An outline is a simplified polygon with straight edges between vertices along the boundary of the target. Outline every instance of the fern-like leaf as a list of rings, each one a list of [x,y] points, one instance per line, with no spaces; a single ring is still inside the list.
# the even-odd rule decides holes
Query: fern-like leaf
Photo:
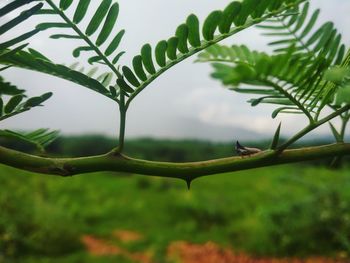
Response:
[[[290,0],[278,1],[277,5],[275,0],[268,0],[264,1],[264,5],[258,3],[263,1],[250,0],[245,0],[241,2],[235,1],[230,4],[223,10],[217,10],[211,13],[205,20],[202,27],[197,16],[193,14],[189,15],[185,22],[176,29],[175,35],[166,40],[160,41],[153,49],[150,44],[145,44],[141,49],[140,55],[135,56],[133,63],[134,75],[127,71],[128,74],[121,77],[119,82],[123,84],[121,88],[127,88],[126,92],[131,93],[127,104],[129,104],[135,96],[139,93],[161,74],[178,63],[204,49],[240,31],[275,15],[280,14],[303,1]]]
[[[345,47],[341,42],[341,34],[337,32],[332,22],[326,22],[318,28],[315,28],[320,12],[319,8],[311,13],[309,1],[307,2],[301,7],[301,11],[298,5],[292,11],[294,14],[290,16],[280,17],[274,17],[258,27],[266,31],[265,35],[276,37],[278,37],[278,40],[268,43],[275,48],[274,52],[281,53],[285,52],[292,46],[294,46],[298,52],[312,54],[315,58],[321,55],[336,64],[340,64],[344,55]]]
[[[111,36],[114,27],[117,21],[119,12],[119,6],[118,2],[112,3],[112,0],[102,0],[100,4],[84,30],[79,28],[78,24],[85,18],[90,6],[91,2],[90,0],[80,0],[77,5],[74,12],[73,18],[71,18],[66,14],[66,10],[70,10],[72,7],[72,1],[62,0],[60,2],[60,6],[58,6],[51,0],[44,0],[48,5],[48,10],[51,14],[55,14],[61,17],[63,21],[62,22],[46,23],[37,24],[37,29],[44,30],[59,28],[69,28],[74,32],[67,34],[55,34],[51,35],[51,39],[79,39],[86,43],[73,51],[73,57],[79,57],[82,51],[91,52],[95,53],[87,59],[90,64],[99,63],[103,64],[109,67],[117,76],[122,77],[115,65],[123,53],[119,52],[114,54],[118,47],[125,32],[123,29],[106,45],[104,53],[101,49]],[[93,37],[98,33],[97,37],[94,40]],[[43,16],[47,14],[47,12],[43,12]]]
[[[21,12],[18,16],[1,25],[0,26],[0,35],[2,35],[13,28],[27,20],[34,15],[40,11],[43,6],[43,3],[39,3],[26,10]],[[0,55],[6,51],[7,49],[12,47],[30,38],[39,32],[39,30],[35,29],[1,43],[0,44]],[[26,5],[31,3],[36,0],[16,0],[9,3],[0,9],[0,18],[12,12],[14,12]]]
[[[39,152],[44,153],[47,146],[57,139],[59,132],[55,130],[53,131],[48,130],[50,129],[39,129],[32,132],[24,133],[16,132],[9,130],[0,130],[0,137],[12,139],[34,146]]]
[[[15,53],[4,55],[0,57],[0,64],[11,65],[21,68],[32,70],[48,74],[62,78],[70,81],[90,89],[114,100],[114,98],[110,92],[102,83],[95,79],[89,77],[88,73],[86,74],[83,73],[63,65],[59,65],[52,62],[44,56],[36,51],[36,53],[31,49],[32,53],[21,51]]]
[[[27,111],[35,107],[41,106],[42,104],[52,96],[51,92],[46,93],[40,96],[28,98],[24,93],[25,91],[20,89],[6,81],[0,76],[0,121],[4,120],[11,117]],[[6,95],[6,101],[4,100]]]
[[[296,53],[295,49],[291,48],[285,53],[270,56],[264,53],[255,51],[251,51],[245,46],[236,46],[230,47],[217,45],[208,49],[199,56],[199,61],[204,62],[208,61],[213,62],[214,72],[212,76],[227,85],[233,90],[241,93],[261,95],[260,97],[250,100],[251,105],[254,106],[264,103],[273,104],[280,106],[271,114],[274,117],[281,113],[304,113],[309,119],[311,123],[315,120],[313,114],[320,106],[320,101],[325,95],[323,88],[325,82],[322,78],[329,66],[326,59],[321,55],[316,61],[311,54],[308,58],[303,54]],[[257,86],[257,88],[246,87],[241,85]]]

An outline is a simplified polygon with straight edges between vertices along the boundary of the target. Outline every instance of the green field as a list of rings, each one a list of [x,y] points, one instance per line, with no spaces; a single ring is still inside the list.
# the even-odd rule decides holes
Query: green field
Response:
[[[63,178],[29,173],[2,166],[0,166],[0,262],[131,262],[122,258],[89,256],[81,242],[82,235],[91,235],[109,240],[131,251],[143,251],[152,256],[154,262],[165,262],[166,247],[173,241],[182,240],[198,243],[210,241],[255,255],[293,256],[350,254],[350,182],[349,170],[332,170],[301,165],[289,165],[218,175],[199,179],[193,183],[189,192],[184,182],[136,175],[102,173]],[[136,242],[122,244],[113,238],[112,233],[117,230],[137,231],[144,237]]]

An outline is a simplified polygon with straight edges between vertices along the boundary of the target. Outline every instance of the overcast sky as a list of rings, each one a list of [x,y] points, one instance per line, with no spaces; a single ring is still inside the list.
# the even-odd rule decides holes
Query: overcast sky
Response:
[[[246,103],[247,97],[226,90],[220,83],[210,79],[209,75],[211,70],[208,64],[194,64],[192,58],[172,68],[155,81],[135,99],[129,110],[127,124],[127,137],[143,137],[192,138],[218,140],[224,140],[254,137],[258,134],[271,135],[281,120],[283,124],[283,134],[290,134],[306,125],[306,118],[290,115],[273,120],[270,116],[274,107],[265,106],[251,107]],[[3,73],[7,80],[27,90],[29,95],[38,95],[51,90],[55,95],[42,107],[1,122],[0,127],[10,129],[33,129],[45,127],[59,130],[64,134],[97,133],[116,136],[118,128],[118,108],[113,102],[98,94],[72,83],[45,75],[17,69],[10,69]],[[175,1],[153,0],[144,1],[120,0],[121,11],[116,31],[125,28],[126,34],[121,45],[121,50],[127,51],[119,63],[129,65],[132,57],[138,53],[142,45],[146,43],[156,44],[159,40],[168,38],[173,35],[177,26],[186,20],[187,14],[196,13],[202,21],[211,10],[224,8],[230,1],[220,0],[205,0],[197,1],[179,0]],[[343,42],[350,46],[350,33],[346,29],[350,23],[350,0],[311,0],[312,8],[322,8],[320,23],[331,19],[343,35]],[[70,54],[77,42],[65,42],[65,40],[49,40],[46,33],[41,33],[30,42],[32,47],[42,52],[55,62],[71,64],[76,60]],[[261,36],[259,31],[253,28],[238,34],[225,41],[226,44],[247,44],[251,49],[268,50],[266,45],[267,39]],[[33,28],[36,23],[35,18],[10,33],[15,34]],[[317,134],[328,134],[328,128],[318,129]],[[92,1],[95,6],[91,6],[90,11],[95,10],[99,1]],[[12,35],[1,36],[1,42]],[[79,61],[86,66],[83,56]]]

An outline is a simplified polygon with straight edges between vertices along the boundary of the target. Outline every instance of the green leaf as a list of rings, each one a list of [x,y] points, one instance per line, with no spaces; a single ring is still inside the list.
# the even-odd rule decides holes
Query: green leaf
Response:
[[[119,59],[127,52],[123,51],[119,53],[115,56],[115,57],[112,62],[114,64],[116,64],[119,60]]]
[[[70,7],[73,2],[73,0],[60,0],[60,2],[59,6],[62,10],[66,10]]]
[[[34,49],[30,48],[28,48],[29,53],[35,57],[36,59],[40,59],[48,61],[51,61],[48,58],[38,51]]]
[[[222,16],[219,27],[219,31],[223,34],[227,33],[229,32],[232,25],[234,19],[239,13],[241,9],[241,3],[236,1],[235,1],[231,3],[223,10]]]
[[[106,74],[101,83],[104,87],[108,87],[112,80],[113,76],[113,74],[111,73],[106,73]]]
[[[109,89],[110,92],[113,98],[116,98],[117,97],[117,93],[115,87],[114,86],[110,86]]]
[[[167,45],[168,45],[167,41],[163,40],[157,44],[157,45],[155,49],[155,54],[156,60],[159,66],[161,67],[165,67],[166,65],[166,57]]]
[[[263,16],[265,12],[269,5],[269,1],[260,1],[255,8],[254,12],[251,14],[252,18],[259,18]]]
[[[142,61],[142,57],[139,55],[138,55],[133,58],[133,68],[137,76],[140,80],[145,81],[147,80],[147,77],[145,72],[143,68]]]
[[[0,35],[4,34],[4,33],[13,28],[19,24],[26,20],[42,8],[43,4],[41,3],[40,3],[36,5],[28,10],[27,10],[23,12],[19,15],[13,19],[6,23],[1,26],[0,27]]]
[[[116,1],[109,10],[107,17],[106,17],[104,25],[97,39],[96,44],[98,46],[102,45],[105,42],[112,31],[115,24],[117,20],[119,12],[119,5]]]
[[[125,33],[125,30],[121,30],[112,41],[108,47],[107,48],[105,52],[105,55],[108,56],[112,54],[118,47]]]
[[[279,114],[286,110],[298,110],[297,108],[293,107],[283,107],[279,108],[273,111],[272,116],[272,117],[274,120],[277,116]]]
[[[327,22],[321,26],[309,39],[306,43],[306,44],[304,45],[309,46],[313,44],[321,37],[322,37],[325,32],[330,32],[333,27],[333,23],[329,22]]]
[[[210,41],[214,39],[214,35],[216,30],[218,27],[222,18],[222,11],[213,11],[206,19],[203,25],[202,33],[205,40]]]
[[[298,19],[294,29],[293,30],[294,34],[295,33],[303,26],[308,13],[309,7],[309,2],[306,2],[303,8],[301,13],[298,17]]]
[[[122,70],[125,78],[130,82],[133,86],[138,87],[140,86],[140,83],[130,68],[126,66],[123,66]]]
[[[247,19],[249,15],[253,13],[254,9],[258,4],[260,0],[244,0],[241,4],[241,9],[239,13],[235,19],[234,20],[234,24],[237,26],[241,26],[245,24]]]
[[[6,49],[23,41],[33,36],[39,32],[39,30],[37,29],[35,29],[22,35],[5,42],[0,44],[0,50],[2,50]]]
[[[15,65],[16,67],[28,69],[40,72],[45,73],[65,79],[73,82],[95,91],[106,96],[110,95],[109,94],[108,90],[97,81],[86,75],[80,72],[71,69],[65,66],[61,65],[56,65],[49,61],[41,60],[36,59],[33,55],[24,51],[21,51],[14,54],[10,54],[5,56],[0,56],[0,63],[11,65]]]
[[[126,83],[124,79],[120,78],[117,79],[117,84],[121,89],[122,90],[127,93],[132,93],[134,90]]]
[[[50,98],[53,95],[52,92],[49,92],[37,97],[33,97],[29,99],[24,103],[23,108],[30,108],[34,107],[39,106],[44,102]]]
[[[74,49],[72,53],[75,58],[78,58],[80,55],[82,50],[83,51],[89,51],[93,50],[92,47],[88,46],[82,46],[84,47],[79,47],[75,49]]]
[[[333,35],[335,35],[335,31],[333,31],[333,23],[329,23],[324,29],[324,30],[320,39],[316,46],[314,48],[315,51],[321,50],[331,38],[333,33]]]
[[[70,25],[65,23],[55,22],[50,22],[46,23],[42,23],[37,25],[36,28],[42,31],[52,28],[70,28]]]
[[[91,1],[92,0],[80,0],[77,7],[75,12],[74,14],[73,21],[75,24],[79,24],[82,21],[86,14]]]
[[[68,39],[81,39],[80,36],[76,35],[60,34],[53,34],[55,35],[51,35],[50,38],[55,39],[59,39],[63,38]]]
[[[340,49],[339,49],[337,57],[334,63],[336,65],[340,65],[342,63],[345,53],[345,49],[346,49],[344,44],[342,45],[341,45]]]
[[[7,114],[12,113],[15,109],[20,103],[23,100],[24,96],[22,95],[18,95],[14,96],[9,100],[4,109],[5,114]]]
[[[91,57],[88,59],[88,63],[92,65],[93,64],[102,60],[102,58],[98,55],[96,56]]]
[[[189,31],[188,36],[189,43],[194,47],[198,47],[201,45],[200,36],[199,25],[199,21],[196,15],[192,14],[190,15],[189,15],[186,21]]]
[[[177,29],[175,35],[178,39],[178,45],[177,47],[180,52],[184,54],[188,53],[189,51],[187,44],[188,39],[188,35],[189,31],[187,25],[185,24],[181,24]]]
[[[176,37],[171,37],[167,42],[167,54],[168,58],[172,60],[176,60],[177,58],[176,52],[177,54],[178,38]]]
[[[350,104],[350,85],[343,87],[339,88],[339,89],[336,94],[336,100],[335,104],[339,106],[343,104],[343,103]]]
[[[303,38],[308,35],[314,26],[317,20],[320,13],[320,11],[318,8],[313,14],[307,25],[305,27],[303,31],[300,36],[300,38]]]
[[[156,72],[153,62],[152,57],[152,48],[150,44],[146,44],[142,47],[141,51],[141,54],[142,60],[146,70],[151,74],[155,74]]]
[[[279,142],[280,134],[281,126],[281,122],[280,122],[278,127],[275,133],[271,144],[270,149],[275,150],[277,147]]]
[[[10,96],[22,94],[26,91],[25,90],[19,89],[15,86],[8,82],[4,82],[6,81],[0,76],[0,96],[5,95],[12,95]]]
[[[35,1],[37,0],[16,0],[9,3],[5,6],[0,9],[0,17],[1,17],[17,9],[22,6]]]
[[[55,10],[49,9],[40,9],[39,11],[34,14],[35,15],[57,15],[57,12]]]
[[[100,5],[92,18],[86,29],[85,34],[88,36],[90,36],[95,33],[98,28],[102,22],[107,13],[112,2],[112,0],[102,0],[101,4]]]
[[[38,149],[39,151],[44,152],[44,148],[58,138],[59,132],[57,131],[49,131],[49,129],[40,129],[30,133],[25,133],[23,134],[8,130],[0,130],[0,137],[3,137],[12,138],[28,144],[32,145]]]

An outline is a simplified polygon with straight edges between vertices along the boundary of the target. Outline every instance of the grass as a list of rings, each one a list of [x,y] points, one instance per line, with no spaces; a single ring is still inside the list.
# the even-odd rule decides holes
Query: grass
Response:
[[[0,262],[61,262],[130,262],[125,259],[113,257],[92,257],[87,254],[80,240],[81,236],[87,234],[107,239],[131,251],[145,251],[153,256],[156,262],[164,262],[167,245],[174,241],[181,240],[197,243],[212,241],[221,245],[259,255],[290,256],[304,256],[312,254],[321,254],[332,255],[350,252],[350,198],[348,169],[334,171],[323,168],[299,165],[289,165],[224,174],[203,178],[194,182],[189,192],[184,182],[157,178],[123,174],[100,173],[64,178],[33,174],[0,165]],[[111,235],[116,230],[130,230],[138,232],[145,238],[137,242],[122,244]]]

